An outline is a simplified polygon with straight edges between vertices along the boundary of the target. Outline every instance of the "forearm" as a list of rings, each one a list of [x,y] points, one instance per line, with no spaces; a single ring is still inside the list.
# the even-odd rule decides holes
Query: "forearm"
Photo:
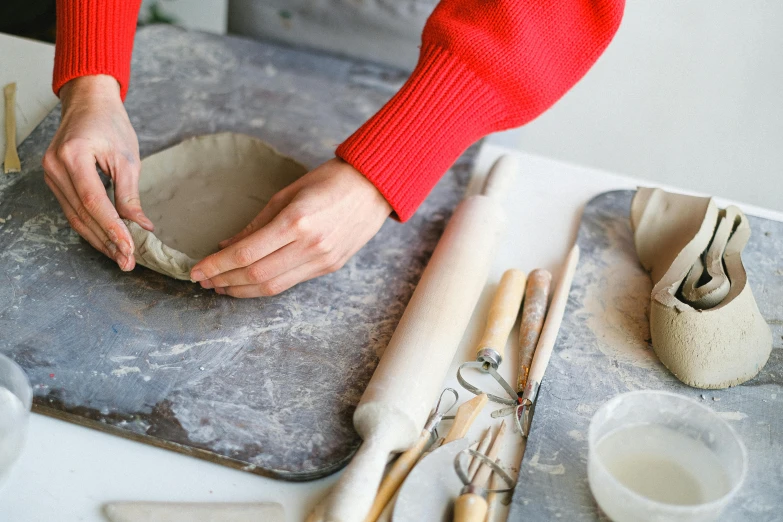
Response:
[[[624,0],[494,0],[443,0],[433,13],[424,29],[419,63],[407,83],[381,110],[338,148],[337,155],[350,163],[372,181],[391,204],[400,220],[408,219],[448,168],[470,144],[489,133],[525,124],[544,112],[582,78],[608,45],[618,28],[624,5]]]
[[[133,41],[140,4],[140,0],[57,0],[57,36],[53,80],[53,90],[58,96],[63,85],[75,78],[92,75],[111,75],[119,83],[121,96],[124,100],[128,87]]]

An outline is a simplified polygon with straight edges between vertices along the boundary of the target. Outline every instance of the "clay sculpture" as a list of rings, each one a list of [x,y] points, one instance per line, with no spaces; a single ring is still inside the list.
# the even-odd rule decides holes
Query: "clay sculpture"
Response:
[[[631,208],[631,222],[637,254],[642,265],[651,275],[653,286],[651,296],[650,325],[653,348],[661,361],[681,382],[697,388],[718,389],[738,385],[754,377],[766,363],[772,349],[772,335],[756,304],[740,255],[750,237],[750,225],[741,210],[732,205],[720,211],[712,198],[682,195],[651,188],[640,188],[634,197]]]
[[[155,232],[151,233],[129,220],[125,220],[133,238],[137,263],[163,274],[180,280],[190,280],[190,269],[200,260],[218,250],[218,243],[235,235],[255,217],[274,194],[306,173],[307,169],[296,161],[280,154],[261,140],[247,135],[232,133],[221,133],[191,138],[142,160],[139,188],[142,207],[155,226]]]

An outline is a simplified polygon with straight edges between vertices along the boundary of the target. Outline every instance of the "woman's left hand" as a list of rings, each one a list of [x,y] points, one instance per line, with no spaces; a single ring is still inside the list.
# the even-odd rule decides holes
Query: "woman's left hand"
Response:
[[[216,292],[242,298],[276,295],[303,281],[336,271],[354,254],[375,235],[392,211],[391,207],[374,185],[348,163],[336,158],[328,161],[276,194],[246,228],[235,236],[220,243],[220,251],[203,259],[191,270],[191,278],[206,288],[214,288]]]

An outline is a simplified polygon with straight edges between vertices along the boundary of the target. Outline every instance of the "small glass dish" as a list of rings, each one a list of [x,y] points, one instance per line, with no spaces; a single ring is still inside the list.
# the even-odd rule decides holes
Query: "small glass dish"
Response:
[[[588,475],[590,488],[598,504],[607,516],[615,522],[670,521],[706,522],[715,520],[739,491],[747,473],[747,455],[744,446],[730,425],[709,408],[693,400],[673,393],[657,391],[636,391],[619,395],[601,406],[591,420],[588,438]]]
[[[32,389],[25,373],[22,368],[6,356],[0,354],[0,484],[1,486],[13,464],[21,453],[26,436],[28,423],[32,401]]]

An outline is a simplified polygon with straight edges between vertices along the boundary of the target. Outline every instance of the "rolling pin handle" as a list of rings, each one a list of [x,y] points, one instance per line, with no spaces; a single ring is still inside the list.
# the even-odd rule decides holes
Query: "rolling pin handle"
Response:
[[[503,155],[495,161],[488,174],[483,187],[482,194],[496,199],[502,201],[507,193],[510,186],[518,170],[518,162],[515,156],[511,155]]]

